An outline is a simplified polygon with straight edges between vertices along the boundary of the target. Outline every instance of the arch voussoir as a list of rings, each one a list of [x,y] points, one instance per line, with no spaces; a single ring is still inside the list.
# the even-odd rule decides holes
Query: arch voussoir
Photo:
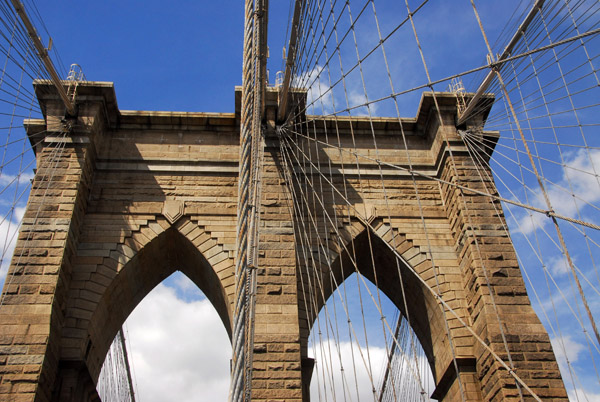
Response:
[[[122,216],[118,225],[113,216],[107,232],[94,243],[94,235],[89,234],[85,243],[81,243],[74,259],[74,276],[69,296],[69,304],[65,312],[66,324],[63,329],[60,359],[64,361],[82,362],[92,379],[98,376],[106,352],[119,328],[132,310],[155,286],[176,270],[180,270],[199,286],[215,306],[230,334],[230,306],[227,281],[233,269],[233,260],[221,238],[185,216],[172,225],[160,215],[153,219],[148,217],[141,221],[129,216]],[[98,221],[91,219],[83,227],[85,233],[87,226],[97,228]]]
[[[273,129],[277,123],[268,120],[259,178],[261,199],[253,331],[252,398],[259,400],[307,401],[314,362],[307,354],[308,338],[313,321],[336,287],[355,272],[378,286],[406,317],[422,345],[436,379],[436,400],[519,400],[515,383],[487,348],[503,357],[506,349],[520,354],[514,367],[536,391],[560,401],[567,397],[547,335],[531,308],[499,204],[490,209],[488,197],[470,195],[466,206],[462,191],[449,184],[478,177],[455,126],[456,96],[426,93],[415,119],[377,118],[375,122],[359,117],[316,117],[314,137],[302,135],[308,127],[303,116],[289,134],[299,150],[316,150],[302,155],[317,158],[319,169],[306,172]],[[179,269],[206,293],[231,336],[239,159],[239,114],[222,114],[118,111],[113,85],[81,81],[76,90],[86,93],[71,135],[84,141],[65,142],[60,158],[62,172],[49,184],[46,175],[56,144],[41,140],[42,131],[53,135],[54,125],[34,133],[39,168],[16,249],[22,255],[13,259],[0,313],[2,347],[0,353],[0,395],[24,401],[98,400],[93,388],[110,342],[131,311],[157,284]],[[45,120],[32,125],[38,127],[63,120],[63,108],[49,83],[36,83]],[[265,116],[277,116],[277,89],[268,89]],[[377,131],[381,146],[374,150],[369,127]],[[351,167],[357,154],[378,155]],[[336,132],[337,146],[327,146],[327,134]],[[443,180],[438,183],[410,172],[419,171]],[[40,189],[47,182],[50,196],[42,199]],[[473,331],[485,341],[478,344],[469,330]],[[34,212],[44,203],[43,216]],[[392,169],[400,163],[406,170]],[[484,188],[494,189],[491,181]]]
[[[439,294],[463,321],[468,315],[464,302],[463,285],[458,269],[457,259],[448,236],[433,235],[429,242],[426,232],[418,221],[394,220],[387,217],[372,217],[367,225],[364,219],[353,219],[337,229],[340,241],[330,240],[330,250],[335,257],[330,264],[320,264],[320,288],[314,295],[304,295],[304,300],[312,300],[313,306],[308,305],[306,315],[310,329],[317,314],[335,289],[353,273],[359,273],[375,284],[399,309],[412,327],[421,343],[440,388],[449,388],[448,383],[453,383],[451,372],[455,359],[464,371],[470,371],[473,364],[473,337],[463,327],[453,315],[445,311],[435,295]],[[448,224],[439,219],[434,224],[444,228]],[[468,381],[473,381],[473,374],[460,374]]]

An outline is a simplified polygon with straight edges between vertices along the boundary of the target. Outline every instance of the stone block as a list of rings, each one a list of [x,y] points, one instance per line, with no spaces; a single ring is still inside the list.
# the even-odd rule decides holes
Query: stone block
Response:
[[[507,358],[497,329],[497,313],[501,315],[515,368],[545,397],[567,400],[546,332],[531,310],[509,238],[503,232],[501,220],[491,221],[499,204],[462,192],[451,186],[419,178],[415,183],[408,173],[387,169],[388,164],[408,164],[409,158],[416,167],[448,182],[459,181],[486,190],[476,169],[455,129],[456,98],[449,94],[438,94],[439,114],[434,114],[432,95],[425,95],[417,119],[319,118],[317,137],[336,132],[342,149],[363,152],[372,159],[361,161],[360,172],[355,169],[355,155],[323,147],[317,161],[338,190],[348,191],[349,206],[338,194],[323,194],[324,211],[315,203],[307,203],[305,213],[317,230],[298,239],[289,207],[291,201],[277,139],[269,137],[263,165],[258,284],[256,299],[253,374],[253,400],[302,401],[303,359],[313,318],[330,294],[320,295],[313,307],[311,295],[302,293],[310,271],[296,265],[297,249],[303,245],[323,264],[322,280],[338,268],[340,253],[352,260],[347,268],[362,272],[398,305],[420,318],[414,328],[428,341],[439,380],[452,377],[447,331],[451,332],[454,353],[476,368],[460,375],[466,399],[499,400],[516,397],[514,382],[454,316],[446,320],[432,292],[440,292],[449,307],[498,353]],[[12,265],[13,283],[5,288],[5,303],[0,310],[0,391],[14,400],[42,400],[52,393],[59,359],[87,360],[91,377],[96,378],[110,337],[132,309],[156,283],[177,268],[194,277],[227,322],[233,309],[239,138],[239,117],[223,114],[118,111],[112,87],[99,83],[84,83],[84,89],[92,94],[81,108],[80,127],[75,134],[89,141],[67,146],[48,187],[39,179],[48,172],[53,148],[44,141],[37,149],[38,171],[16,250],[23,256]],[[48,125],[58,123],[59,106],[52,96],[43,98]],[[448,379],[445,401],[461,400],[458,382]],[[398,291],[398,272],[402,273],[409,302],[404,306]],[[490,289],[482,269],[486,268],[498,310],[491,309]],[[403,149],[401,123],[407,127],[409,149]],[[378,133],[378,150],[369,144],[373,129]],[[403,257],[396,265],[389,245]],[[51,200],[36,212],[45,193]],[[208,262],[212,270],[198,274]],[[332,292],[329,283],[318,291]],[[438,120],[424,117],[441,115],[443,126]],[[33,234],[26,243],[25,229]],[[335,271],[336,281],[345,276]]]

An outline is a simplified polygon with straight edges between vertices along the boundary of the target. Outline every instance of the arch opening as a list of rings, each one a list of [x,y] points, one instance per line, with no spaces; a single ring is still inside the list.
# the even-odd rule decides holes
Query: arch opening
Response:
[[[318,313],[336,289],[344,283],[350,275],[359,272],[366,279],[377,286],[381,294],[386,296],[409,322],[424,350],[435,377],[436,369],[435,354],[441,355],[440,350],[433,349],[443,347],[443,342],[435,342],[435,336],[446,337],[445,326],[445,318],[439,304],[431,293],[416,276],[414,268],[402,260],[397,259],[396,255],[391,251],[388,244],[376,234],[365,229],[352,239],[329,266],[321,268],[319,274],[320,278],[312,281],[319,284],[318,289],[308,297],[315,302],[307,304],[307,324],[310,331]]]
[[[201,290],[183,272],[177,271],[154,288],[135,309],[128,318],[124,326],[128,357],[135,386],[136,399],[149,402],[169,400],[186,401],[201,401],[226,400],[229,386],[229,361],[231,354],[231,347],[227,332],[221,324],[220,318],[213,306]],[[108,353],[98,380],[97,389],[102,400],[128,400],[126,399],[115,399],[114,395],[123,387],[128,387],[125,369],[117,360],[121,341],[117,334]]]
[[[374,307],[370,315],[378,317],[379,338],[391,340],[397,321],[390,318],[397,314],[404,319],[403,331],[413,344],[418,344],[422,362],[427,362],[427,367],[420,376],[439,380],[451,361],[446,328],[446,318],[436,299],[417,275],[422,278],[432,273],[431,261],[424,256],[418,259],[419,264],[414,266],[397,257],[390,247],[395,242],[407,242],[394,230],[390,230],[385,240],[377,234],[364,228],[336,254],[330,263],[322,264],[317,268],[305,270],[302,276],[304,281],[309,280],[319,285],[308,290],[304,289],[306,304],[304,316],[306,320],[307,334],[317,333],[322,337],[322,329],[316,329],[317,319],[334,299],[339,292],[347,292],[348,285],[353,284],[355,295],[347,299],[351,304],[360,299],[361,331],[368,334],[363,316],[365,315],[364,305],[366,299]],[[431,386],[420,386],[421,397],[431,395]],[[341,312],[346,320],[346,307],[342,304],[338,309],[337,316]],[[408,242],[395,247],[413,247]],[[387,238],[394,233],[396,240],[391,241]],[[382,326],[382,316],[386,318],[386,325]],[[300,261],[301,268],[309,265]],[[360,297],[359,287],[364,288]],[[421,253],[418,248],[414,248],[414,252]],[[338,304],[343,300],[337,296]],[[385,348],[386,342],[379,342]],[[304,356],[308,356],[308,351],[304,351]],[[387,304],[387,311],[383,308]]]
[[[394,303],[366,277],[354,271],[333,292],[324,305],[316,318],[308,339],[308,356],[315,361],[310,387],[311,400],[370,400],[385,401],[408,400],[428,400],[435,387],[432,371],[424,351],[415,333]]]
[[[147,314],[148,320],[166,327],[177,327],[179,333],[194,337],[194,329],[188,329],[187,325],[196,323],[194,309],[209,310],[220,319],[221,325],[212,323],[205,328],[219,327],[223,328],[225,342],[229,345],[231,327],[230,320],[229,302],[221,281],[210,264],[194,244],[178,231],[174,226],[157,235],[137,252],[119,271],[105,291],[90,321],[84,359],[92,379],[97,380],[110,347],[122,326],[136,308],[140,306],[142,312],[147,311],[146,305],[152,305],[156,314]],[[163,305],[152,302],[162,298],[166,300],[173,306],[169,310],[163,311]],[[200,344],[205,341],[199,336],[195,341]],[[141,340],[148,335],[142,330]],[[177,384],[170,384],[168,388],[176,388]],[[163,320],[157,320],[163,312]],[[226,360],[226,366],[229,361],[229,356]],[[168,368],[163,372],[170,372]],[[176,316],[179,320],[173,321]]]

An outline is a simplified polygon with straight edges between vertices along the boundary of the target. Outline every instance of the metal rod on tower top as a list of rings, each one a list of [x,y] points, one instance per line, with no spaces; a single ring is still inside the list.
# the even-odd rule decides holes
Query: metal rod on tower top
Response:
[[[266,105],[266,88],[268,83],[267,70],[268,46],[267,42],[268,34],[268,20],[269,0],[261,0],[257,2],[258,6],[259,20],[261,19],[259,33],[259,52],[258,56],[260,61],[259,66],[259,73],[261,96],[261,120],[263,118]]]
[[[282,121],[285,116],[288,100],[288,94],[290,85],[292,69],[295,62],[297,40],[299,32],[299,26],[303,0],[296,0],[295,4],[289,43],[287,55],[286,66],[283,84],[279,94],[279,105],[277,119],[278,121]]]
[[[536,15],[541,9],[545,1],[546,0],[537,0],[505,48],[503,52],[498,58],[492,68],[479,87],[462,114],[458,117],[457,125],[463,124],[476,107],[481,97],[487,89],[496,75],[495,70],[500,66],[502,62],[510,56],[513,49],[521,38]]]
[[[23,5],[20,0],[11,0],[11,1],[16,12],[24,24],[28,34],[32,40],[38,54],[51,78],[54,85],[57,89],[60,97],[64,104],[69,114],[73,115],[75,110],[73,103],[69,98],[65,89],[60,79],[48,54],[48,50],[45,48],[40,39],[35,28],[26,13]]]

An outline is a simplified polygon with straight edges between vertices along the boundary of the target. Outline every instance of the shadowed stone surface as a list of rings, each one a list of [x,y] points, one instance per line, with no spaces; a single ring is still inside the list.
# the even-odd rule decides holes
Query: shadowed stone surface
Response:
[[[15,401],[99,401],[94,385],[111,342],[130,312],[158,284],[176,270],[182,271],[201,289],[217,310],[227,331],[231,335],[236,229],[239,128],[239,114],[119,111],[112,83],[89,82],[78,85],[78,115],[72,119],[73,131],[65,137],[60,132],[64,111],[52,85],[39,81],[34,86],[46,120],[27,120],[26,127],[37,156],[37,171],[4,291],[4,302],[0,310],[0,399]],[[363,275],[378,285],[410,320],[431,365],[437,385],[434,397],[447,401],[460,401],[459,377],[466,400],[518,400],[518,393],[512,378],[452,315],[444,311],[427,287],[436,288],[456,313],[501,357],[507,358],[496,315],[500,314],[516,373],[543,399],[566,400],[566,394],[547,335],[530,305],[510,239],[495,214],[502,206],[481,196],[465,195],[453,186],[417,178],[418,200],[410,174],[367,160],[357,170],[354,156],[323,145],[313,146],[297,137],[300,148],[312,146],[313,159],[352,203],[351,207],[335,198],[326,201],[326,212],[341,217],[335,230],[344,241],[332,243],[328,251],[332,266],[313,269],[297,253],[300,239],[295,238],[280,146],[271,121],[267,132],[263,170],[258,285],[256,298],[253,400],[306,401],[314,362],[307,355],[307,341],[315,316],[338,285],[351,274],[352,258]],[[378,137],[378,159],[391,164],[408,166],[408,155],[415,169],[452,183],[459,179],[482,191],[495,191],[492,182],[481,179],[454,127],[456,100],[451,94],[436,94],[444,125],[436,118],[432,94],[424,94],[417,118],[402,120],[410,151],[404,151],[398,118],[316,118],[316,137],[337,130],[341,147],[371,156],[371,126]],[[267,116],[276,116],[276,91],[268,92]],[[304,288],[302,280],[319,276],[322,290]],[[411,304],[405,308],[398,284],[401,276]],[[445,323],[451,334],[458,370],[454,366]],[[381,179],[385,184],[387,200],[381,194]],[[398,265],[391,248],[403,257]],[[323,211],[305,211],[324,218]],[[494,292],[496,310],[491,302],[490,289]],[[301,124],[294,131],[304,133]]]

